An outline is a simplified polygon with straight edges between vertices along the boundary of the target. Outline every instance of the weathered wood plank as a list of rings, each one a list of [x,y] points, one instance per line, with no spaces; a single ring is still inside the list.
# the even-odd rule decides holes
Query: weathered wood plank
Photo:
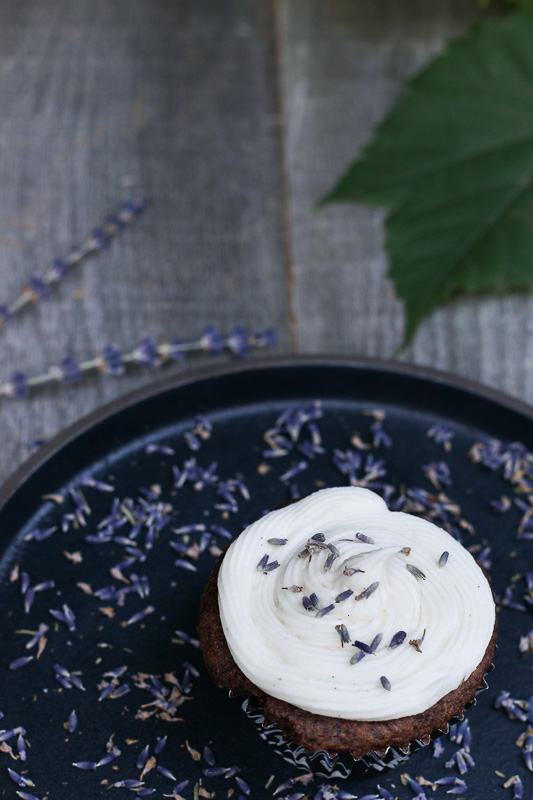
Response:
[[[475,3],[449,0],[378,0],[366,3],[349,0],[280,0],[279,11],[281,82],[284,100],[284,136],[292,241],[291,245],[297,344],[303,351],[324,351],[391,357],[401,341],[403,318],[402,306],[392,295],[384,249],[383,211],[356,205],[336,205],[315,213],[312,208],[371,136],[373,128],[402,92],[403,79],[421,67],[449,38],[465,31],[475,12]],[[533,401],[533,344],[528,332],[533,314],[533,298],[515,297],[503,299],[464,300],[432,314],[403,358],[458,373],[494,386]]]
[[[210,323],[227,330],[239,321],[255,330],[273,325],[282,337],[281,350],[288,346],[288,319],[279,202],[280,171],[274,85],[271,5],[244,0],[190,0],[178,3],[167,0],[64,0],[51,4],[7,0],[0,10],[0,185],[0,303],[13,299],[28,274],[43,272],[52,257],[64,254],[123,197],[136,190],[152,201],[137,224],[103,253],[87,263],[47,299],[1,331],[0,382],[16,368],[36,374],[68,354],[82,359],[112,342],[129,349],[144,336],[194,338]],[[120,379],[94,378],[81,387],[48,388],[25,402],[2,402],[1,480],[27,455],[22,442],[52,433],[107,400],[153,379],[142,369]]]

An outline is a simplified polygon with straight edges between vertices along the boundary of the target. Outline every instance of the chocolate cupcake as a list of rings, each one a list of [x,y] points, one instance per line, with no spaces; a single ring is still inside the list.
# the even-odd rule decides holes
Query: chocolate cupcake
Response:
[[[461,716],[465,707],[472,702],[492,664],[496,635],[495,605],[488,581],[473,557],[447,533],[425,520],[400,512],[390,512],[381,498],[369,490],[349,487],[322,490],[292,505],[271,512],[245,529],[221,558],[203,593],[200,620],[200,641],[208,671],[218,686],[244,698],[246,710],[261,724],[265,736],[298,765],[331,774],[347,775],[356,762],[382,770],[389,763],[394,765],[415,746],[428,743],[432,734],[446,731],[449,721]]]

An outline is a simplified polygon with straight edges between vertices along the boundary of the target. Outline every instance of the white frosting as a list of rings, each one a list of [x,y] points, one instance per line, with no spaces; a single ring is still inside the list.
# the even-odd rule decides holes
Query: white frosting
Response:
[[[218,581],[220,616],[232,657],[246,676],[266,693],[316,714],[356,720],[388,720],[424,711],[466,679],[480,663],[492,635],[495,619],[495,609],[490,586],[472,556],[446,532],[422,519],[400,512],[390,512],[381,498],[365,488],[346,487],[322,490],[297,503],[270,513],[247,528],[231,545],[222,563]],[[328,572],[323,569],[330,550],[315,551],[311,560],[297,557],[311,537],[319,532],[341,552]],[[375,653],[366,655],[356,664],[349,663],[358,650],[349,643],[343,645],[335,626],[345,624],[351,639],[370,644],[378,633],[384,636]],[[316,592],[322,608],[334,603],[334,610],[321,617],[303,607],[302,598]],[[281,566],[265,573],[256,567],[265,555]],[[404,644],[390,650],[389,644],[398,631],[406,631]],[[380,586],[366,598],[353,599],[376,581]],[[335,597],[350,588],[355,594],[336,604]],[[408,642],[422,637],[425,628],[426,634],[418,652]],[[412,574],[406,565],[416,566],[425,576],[425,580]],[[283,547],[267,543],[270,538],[289,540]],[[446,566],[438,566],[442,552],[450,552]],[[356,539],[358,531],[373,540],[373,545]],[[365,570],[349,576],[344,573],[345,567]],[[301,594],[283,588],[295,585],[303,587]],[[390,692],[380,682],[383,675],[390,683]],[[411,547],[409,556],[400,550]]]

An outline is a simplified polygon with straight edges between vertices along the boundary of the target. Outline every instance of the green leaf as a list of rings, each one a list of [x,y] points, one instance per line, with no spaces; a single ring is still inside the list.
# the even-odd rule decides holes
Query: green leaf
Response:
[[[406,309],[405,345],[411,340],[422,319],[438,305],[461,293],[475,294],[533,288],[533,13],[518,11],[503,19],[477,23],[467,37],[455,41],[421,73],[409,82],[407,91],[377,130],[375,137],[320,204],[338,201],[360,201],[389,207],[386,242],[391,264],[389,274]]]

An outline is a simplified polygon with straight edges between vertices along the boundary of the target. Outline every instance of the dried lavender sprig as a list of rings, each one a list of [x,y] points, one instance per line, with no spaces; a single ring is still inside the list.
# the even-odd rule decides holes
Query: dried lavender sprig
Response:
[[[144,338],[131,352],[123,353],[115,345],[109,345],[93,358],[79,362],[68,355],[57,365],[51,367],[43,374],[29,377],[21,371],[15,372],[8,381],[0,385],[0,396],[19,399],[27,397],[33,388],[54,382],[77,383],[81,381],[85,373],[97,371],[107,375],[118,376],[123,374],[127,365],[135,364],[151,367],[159,367],[163,362],[171,360],[182,360],[187,353],[196,352],[218,353],[225,349],[240,357],[246,356],[251,348],[260,348],[272,345],[276,340],[276,334],[271,330],[249,334],[242,326],[238,326],[225,338],[215,329],[210,326],[200,339],[189,342],[182,342],[177,340],[156,342],[150,338]],[[238,329],[239,336],[234,335]]]
[[[43,276],[31,275],[22,288],[21,294],[10,304],[0,305],[0,328],[10,321],[26,306],[48,296],[52,285],[58,283],[66,277],[72,267],[77,266],[88,257],[104,249],[125,227],[133,222],[143,211],[145,204],[145,200],[141,198],[124,201],[115,213],[107,217],[102,226],[93,230],[81,245],[76,248],[64,259],[56,258]]]

